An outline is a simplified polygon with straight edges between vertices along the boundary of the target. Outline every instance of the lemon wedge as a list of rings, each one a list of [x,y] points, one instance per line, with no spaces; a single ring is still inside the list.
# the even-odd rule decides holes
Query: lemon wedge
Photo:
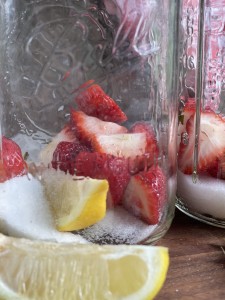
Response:
[[[42,178],[46,197],[50,204],[56,227],[60,231],[72,231],[86,228],[94,224],[103,219],[106,213],[106,200],[109,187],[107,180],[100,180],[88,178],[72,176],[61,171],[52,169],[44,171]]]
[[[106,245],[102,246],[90,244],[66,244],[52,243],[7,237],[0,233],[0,299],[26,299],[45,300],[49,299],[60,300],[64,299],[87,300],[132,300],[153,299],[162,287],[167,273],[169,261],[168,249],[163,247],[155,246],[128,245],[110,246]]]

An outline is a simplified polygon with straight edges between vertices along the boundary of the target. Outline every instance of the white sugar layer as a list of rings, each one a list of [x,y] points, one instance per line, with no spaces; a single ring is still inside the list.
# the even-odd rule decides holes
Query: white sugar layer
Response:
[[[40,182],[30,175],[28,176],[17,177],[0,184],[0,231],[5,234],[16,237],[21,237],[33,239],[54,241],[61,242],[73,242],[82,243],[86,241],[81,236],[70,233],[59,232],[55,228],[54,223],[47,201],[44,196],[43,188]]]
[[[183,200],[184,204],[186,204],[192,211],[203,214],[208,214],[220,219],[225,219],[225,181],[210,177],[206,176],[199,176],[197,183],[193,183],[191,175],[185,175],[179,171],[178,174],[178,194]]]

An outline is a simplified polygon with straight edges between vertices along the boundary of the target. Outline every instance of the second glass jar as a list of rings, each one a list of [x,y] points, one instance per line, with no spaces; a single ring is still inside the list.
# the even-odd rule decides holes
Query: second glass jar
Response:
[[[225,97],[224,90],[225,79],[224,75],[225,67],[224,57],[225,53],[225,1],[184,0],[183,5],[183,23],[184,43],[183,64],[184,68],[183,79],[184,87],[180,105],[178,136],[178,208],[195,218],[209,224],[225,228],[225,117]]]

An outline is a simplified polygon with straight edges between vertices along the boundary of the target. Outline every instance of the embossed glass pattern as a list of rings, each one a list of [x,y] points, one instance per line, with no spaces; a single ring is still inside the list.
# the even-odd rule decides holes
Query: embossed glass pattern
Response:
[[[48,169],[54,169],[53,153],[60,142],[74,143],[78,141],[81,150],[62,156],[60,152],[55,161],[57,172],[81,174],[84,176],[108,180],[110,187],[107,198],[107,207],[106,214],[102,220],[93,225],[75,232],[91,242],[104,243],[134,243],[153,242],[162,236],[168,228],[173,217],[176,185],[176,135],[177,123],[178,73],[179,1],[171,0],[120,1],[116,0],[4,0],[0,2],[1,24],[0,28],[1,40],[0,46],[1,118],[1,128],[2,136],[12,140],[19,145],[27,163],[28,174],[16,174],[14,168],[7,181],[3,175],[0,185],[25,176],[31,181],[29,175],[42,182],[43,173]],[[90,99],[85,98],[92,87],[98,85],[105,95],[109,96],[126,118],[117,122],[120,129],[113,131],[108,124],[103,126],[100,143],[99,132],[92,134],[97,122],[113,120],[114,110],[105,111],[100,102],[93,104],[97,92],[95,89]],[[114,161],[118,160],[125,162],[126,170],[119,165],[112,171],[108,163],[103,171],[96,160],[90,169],[97,170],[95,174],[78,172],[77,156],[78,152],[95,154],[101,161],[106,153]],[[77,114],[82,109],[86,117],[97,118],[88,130],[85,123],[78,133],[77,124],[71,117],[71,110]],[[52,141],[56,144],[48,162],[41,154]],[[67,125],[74,138],[69,137],[61,134]],[[114,202],[113,195],[122,190],[118,203]],[[2,141],[1,161],[4,168],[4,141]],[[121,143],[113,135],[109,137],[109,133],[120,134]],[[62,167],[64,157],[68,158],[66,168]],[[134,127],[138,123],[144,126],[141,130]],[[131,178],[136,185],[134,196]],[[129,180],[124,183],[123,171]],[[88,132],[88,140],[83,134],[83,130]],[[129,133],[129,144],[125,141],[128,137]],[[82,160],[82,169],[86,166]],[[90,113],[94,105],[95,111]]]

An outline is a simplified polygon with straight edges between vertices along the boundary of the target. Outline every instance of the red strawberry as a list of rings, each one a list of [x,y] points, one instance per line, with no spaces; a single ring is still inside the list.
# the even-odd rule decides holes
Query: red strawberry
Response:
[[[167,194],[166,189],[166,177],[162,169],[158,166],[153,166],[147,171],[142,171],[137,174],[132,176],[128,185],[125,191],[122,202],[123,206],[134,215],[141,219],[147,223],[152,225],[158,223],[160,219],[160,215],[162,212],[163,203],[165,203]]]
[[[177,143],[179,147],[180,141],[181,143],[182,134],[186,132],[186,124],[190,117],[195,114],[196,108],[196,103],[194,98],[189,98],[187,102],[186,102],[184,107],[180,113],[181,113],[179,118],[178,131],[178,139]]]
[[[86,151],[89,152],[90,150],[85,146],[81,144],[77,141],[73,142],[60,142],[57,146],[53,154],[52,163],[52,167],[56,169],[60,168],[59,169],[65,172],[69,172],[72,176],[76,172],[74,171],[75,167],[75,158],[78,153],[82,151]]]
[[[178,120],[180,121],[179,123],[184,125],[185,127],[186,125],[186,123],[188,119],[189,119],[191,115],[195,113],[196,109],[196,103],[195,98],[189,98],[184,104],[184,106],[182,110],[181,111],[181,115],[184,115],[183,120]]]
[[[104,121],[114,122],[121,123],[127,120],[127,118],[125,114],[115,102],[115,101],[106,94],[105,93],[99,85],[95,84],[93,84],[86,89],[81,92],[76,98],[75,101],[78,105],[78,109],[82,111],[87,114],[87,115],[96,117]]]
[[[47,166],[51,163],[53,155],[54,152],[58,144],[63,141],[64,142],[75,142],[77,139],[75,134],[71,129],[69,125],[67,124],[58,134],[53,137],[51,142],[40,152],[40,158],[41,162],[45,164]]]
[[[201,121],[199,141],[198,167],[198,172],[204,172],[215,165],[217,160],[218,160],[224,155],[225,151],[225,121],[218,115],[216,115],[212,110],[208,110],[201,113]],[[188,121],[186,127],[188,138],[187,144],[182,142],[181,141],[178,156],[178,165],[180,170],[186,174],[191,174],[193,171],[193,161],[195,138],[195,117],[193,114]]]
[[[224,155],[217,159],[216,160],[214,164],[208,167],[206,171],[208,175],[212,176],[213,177],[221,179],[225,179],[225,153]]]
[[[13,141],[3,136],[2,139],[2,151],[0,151],[0,182],[3,182],[9,179],[17,176],[21,176],[27,173],[27,166],[23,158],[20,147]]]
[[[143,155],[146,151],[146,137],[145,133],[125,133],[125,134],[103,135],[98,135],[92,144],[93,149],[97,152],[110,154],[115,156],[127,158],[134,158],[137,156]]]
[[[108,155],[104,153],[101,154],[96,152],[92,153],[84,152],[80,152],[76,157],[75,161],[76,175],[81,176],[89,177],[97,179],[107,179],[109,183],[109,192],[107,201],[110,206],[119,204],[121,202],[124,191],[129,181],[130,177],[128,167],[128,163],[127,159],[115,157],[111,155]]]
[[[52,140],[59,143],[59,142],[63,141],[70,142],[74,142],[76,139],[76,137],[74,133],[71,129],[70,124],[66,124],[62,130],[54,136]]]
[[[71,127],[72,129],[83,144],[92,145],[93,141],[95,141],[97,135],[104,134],[108,135],[127,132],[127,129],[124,127],[119,125],[112,122],[106,122],[98,119],[98,118],[86,115],[86,114],[80,111],[76,111],[72,109],[71,112]]]
[[[130,129],[130,132],[133,133],[145,133],[146,135],[146,141],[147,143],[146,148],[146,152],[149,153],[153,154],[154,156],[157,155],[158,157],[158,146],[157,141],[154,130],[151,124],[147,122],[142,121],[138,121],[140,122],[136,122]]]
[[[147,122],[141,121],[140,122],[136,122],[130,129],[130,132],[135,133],[145,133],[146,135],[146,143],[145,156],[142,158],[146,160],[149,167],[150,166],[157,160],[159,154],[159,150],[157,141],[155,133],[153,128],[151,124]],[[144,165],[144,163],[141,164]]]

